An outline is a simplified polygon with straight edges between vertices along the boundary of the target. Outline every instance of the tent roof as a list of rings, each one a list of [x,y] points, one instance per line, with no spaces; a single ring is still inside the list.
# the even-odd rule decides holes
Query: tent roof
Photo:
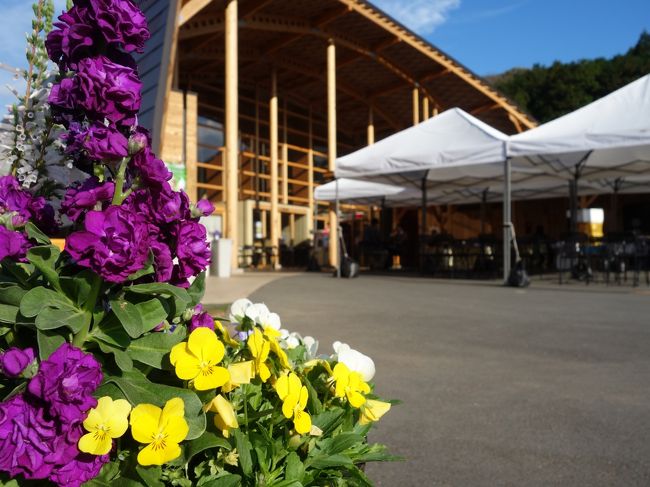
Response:
[[[383,175],[404,175],[408,178],[419,179],[425,170],[445,168],[451,165],[461,166],[503,161],[505,157],[505,147],[506,135],[458,108],[452,108],[439,115],[384,139],[379,142],[337,159],[335,173],[337,177],[359,177],[364,178]]]
[[[532,129],[511,137],[509,153],[512,157],[545,154],[564,154],[594,150],[610,149],[616,147],[645,145],[650,143],[650,74],[649,74],[575,111]]]
[[[379,182],[342,178],[317,187],[314,193],[315,200],[330,201],[335,201],[338,193],[338,199],[344,202],[354,204],[370,204],[377,205],[384,204],[387,206],[406,206],[419,205],[421,202],[421,191],[413,187],[403,186],[397,186]]]

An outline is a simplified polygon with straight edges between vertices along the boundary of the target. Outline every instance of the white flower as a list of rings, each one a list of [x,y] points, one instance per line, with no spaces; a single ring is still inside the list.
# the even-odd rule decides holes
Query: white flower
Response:
[[[230,311],[229,318],[231,322],[241,322],[246,315],[246,311],[253,303],[249,299],[245,298],[241,298],[232,303],[230,307]]]
[[[293,349],[299,346],[300,344],[300,335],[297,333],[293,332],[288,335],[284,340],[288,349]]]
[[[271,328],[279,331],[281,327],[281,321],[279,315],[270,311],[264,303],[254,303],[246,309],[246,316],[252,320],[263,328]]]
[[[312,359],[316,358],[319,342],[310,336],[305,336],[302,340],[304,346],[305,346],[308,358]]]
[[[336,360],[346,365],[350,370],[358,372],[362,375],[363,380],[367,382],[371,380],[375,374],[375,365],[373,360],[369,357],[356,350],[353,349],[347,344],[337,341],[332,344],[335,351]]]

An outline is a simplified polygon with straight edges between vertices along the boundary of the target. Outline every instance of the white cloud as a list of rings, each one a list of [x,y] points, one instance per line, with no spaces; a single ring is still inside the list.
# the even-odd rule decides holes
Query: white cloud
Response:
[[[430,34],[440,25],[447,21],[450,12],[460,6],[461,0],[375,0],[371,2],[408,27],[421,34]]]

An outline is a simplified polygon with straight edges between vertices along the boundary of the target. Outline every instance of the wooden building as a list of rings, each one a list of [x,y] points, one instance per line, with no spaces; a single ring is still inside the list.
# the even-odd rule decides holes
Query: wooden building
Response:
[[[241,264],[241,256],[259,240],[271,248],[272,264],[278,266],[278,241],[296,243],[308,239],[318,225],[330,228],[330,240],[336,239],[336,215],[332,208],[315,203],[313,196],[315,186],[332,178],[335,158],[416,123],[450,107],[460,107],[509,135],[532,127],[535,122],[479,77],[365,0],[142,0],[138,2],[148,17],[152,34],[146,53],[137,61],[144,84],[141,123],[152,130],[155,148],[167,163],[177,164],[191,199],[206,197],[216,203],[218,214],[224,219],[224,235],[234,240],[233,266]],[[337,246],[329,245],[329,261],[335,263]]]

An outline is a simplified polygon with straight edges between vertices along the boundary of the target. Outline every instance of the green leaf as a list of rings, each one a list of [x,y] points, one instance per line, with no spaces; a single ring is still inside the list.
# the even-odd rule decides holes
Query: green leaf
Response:
[[[303,487],[302,483],[296,480],[282,480],[284,481],[275,482],[270,485],[270,487]]]
[[[43,245],[50,245],[51,243],[50,239],[40,230],[32,222],[28,222],[25,226],[25,230],[29,238]]]
[[[66,326],[75,333],[90,323],[92,317],[91,313],[76,307],[72,303],[68,298],[61,294],[43,287],[36,287],[26,293],[20,303],[20,312],[27,317],[32,317],[36,316],[35,324],[38,329],[45,330],[54,329]]]
[[[89,270],[84,270],[72,276],[63,276],[60,278],[61,286],[66,294],[76,302],[77,306],[82,307],[86,302],[89,297],[91,290],[97,279],[101,279],[96,274]]]
[[[121,349],[105,343],[101,341],[96,341],[103,352],[109,354],[113,354],[116,363],[120,370],[127,372],[131,371],[133,368],[133,362],[130,356],[126,352]]]
[[[60,255],[60,251],[57,247],[50,245],[32,247],[27,253],[27,258],[45,277],[50,284],[57,290],[61,290],[58,273],[55,267],[57,261]]]
[[[343,422],[344,411],[341,407],[336,407],[325,411],[318,415],[312,417],[312,423],[323,431],[323,436],[326,437],[339,425]]]
[[[12,324],[16,323],[17,319],[17,315],[19,311],[19,307],[11,305],[4,304],[0,304],[0,322]]]
[[[205,483],[201,484],[201,487],[240,487],[242,484],[241,480],[241,476],[232,474],[228,474],[223,476]]]
[[[125,349],[129,346],[131,339],[125,331],[120,322],[114,314],[110,314],[104,319],[100,321],[98,325],[93,327],[91,334],[91,336],[108,344],[113,346]]]
[[[195,456],[203,451],[214,448],[222,448],[230,451],[232,448],[230,444],[227,440],[213,432],[206,431],[198,438],[190,442],[186,446],[186,458],[188,462]]]
[[[149,365],[158,369],[162,369],[165,361],[165,357],[169,354],[172,347],[183,340],[183,335],[179,328],[173,333],[169,333],[155,332],[132,341],[126,351],[133,360]]]
[[[54,291],[41,286],[39,286],[28,291],[23,297],[20,303],[20,310],[23,315],[27,317],[34,317],[36,316],[47,307],[56,308],[61,308],[67,306],[71,306],[71,302],[65,296]]]
[[[167,318],[168,312],[164,307],[159,299],[155,298],[150,300],[135,304],[141,317],[143,326],[143,332],[147,332],[152,330]]]
[[[134,293],[155,296],[162,296],[173,300],[174,305],[172,311],[173,317],[179,317],[192,302],[187,290],[165,283],[149,283],[135,285],[125,288],[126,291]]]
[[[148,487],[164,487],[164,483],[161,481],[162,473],[162,469],[159,467],[143,467],[137,464],[136,469],[138,474]]]
[[[203,404],[195,393],[191,390],[178,388],[152,382],[136,368],[128,372],[123,372],[121,376],[111,376],[104,380],[108,383],[113,383],[122,390],[127,400],[132,404],[148,403],[163,407],[168,400],[177,397],[181,398],[185,405],[185,417],[189,426],[189,432],[186,440],[192,440],[199,437],[206,429],[206,418],[202,408]]]
[[[317,469],[335,468],[342,467],[348,467],[353,465],[352,460],[348,457],[344,455],[338,454],[334,455],[322,454],[318,454],[313,457],[308,459],[306,463],[309,467]]]
[[[0,303],[16,306],[20,306],[20,303],[23,297],[28,291],[16,284],[10,283],[2,283],[0,286]]]
[[[135,338],[141,336],[144,332],[144,327],[142,318],[135,304],[125,300],[111,300],[110,303],[112,310],[130,337]]]
[[[249,440],[240,429],[236,429],[234,432],[237,450],[239,454],[239,463],[245,476],[247,477],[251,477],[253,472],[253,463],[251,455],[251,446]]]
[[[286,461],[285,478],[287,480],[293,480],[302,481],[304,473],[304,466],[297,453],[291,452],[287,457]]]
[[[49,331],[37,330],[37,340],[39,351],[39,356],[41,360],[45,360],[67,340],[61,333],[54,331]]]
[[[190,306],[195,306],[200,303],[204,295],[205,291],[205,287],[206,273],[202,271],[195,279],[190,286],[187,291],[191,299]]]

